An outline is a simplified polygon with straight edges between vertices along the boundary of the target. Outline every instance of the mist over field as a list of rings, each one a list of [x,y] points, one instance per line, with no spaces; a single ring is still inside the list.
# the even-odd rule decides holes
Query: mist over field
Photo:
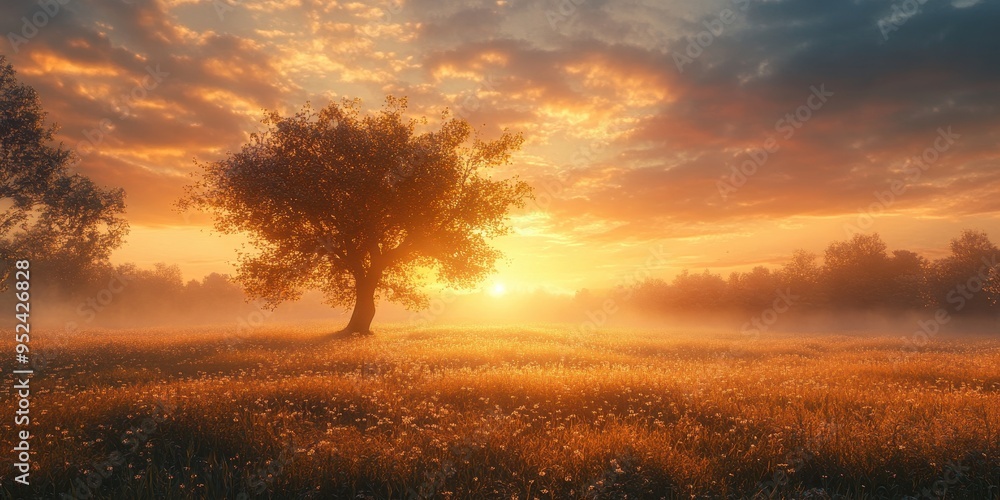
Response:
[[[1000,281],[996,261],[1000,251],[985,232],[965,230],[950,242],[948,253],[932,261],[910,250],[890,250],[878,235],[857,235],[847,240],[831,242],[822,255],[796,249],[783,265],[731,272],[727,278],[708,269],[698,272],[682,271],[671,279],[660,277],[650,263],[618,277],[614,288],[584,288],[569,292],[547,290],[542,287],[511,289],[498,280],[473,289],[438,288],[425,290],[425,302],[405,307],[383,300],[375,324],[417,327],[454,324],[516,325],[545,323],[558,324],[592,334],[610,327],[680,328],[705,331],[736,331],[748,337],[775,332],[817,332],[877,335],[908,335],[925,343],[937,337],[965,333],[996,334],[1000,325]],[[211,325],[227,325],[247,329],[264,325],[326,320],[332,323],[345,319],[346,308],[331,306],[320,292],[306,291],[300,299],[274,305],[245,291],[237,278],[217,273],[184,282],[179,266],[160,263],[147,270],[131,264],[65,271],[58,261],[36,260],[35,305],[44,326],[72,333],[85,328]]]

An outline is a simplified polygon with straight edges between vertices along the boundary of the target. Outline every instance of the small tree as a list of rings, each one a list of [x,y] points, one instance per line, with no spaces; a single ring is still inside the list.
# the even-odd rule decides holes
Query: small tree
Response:
[[[381,113],[362,115],[359,100],[333,104],[316,113],[308,106],[290,118],[271,112],[263,121],[269,128],[223,160],[201,165],[202,176],[180,203],[181,208],[196,207],[213,213],[217,231],[247,234],[256,252],[240,252],[237,278],[251,296],[263,299],[270,306],[299,297],[304,289],[321,289],[330,305],[355,306],[346,331],[368,333],[378,297],[413,306],[425,305],[427,298],[421,291],[425,270],[435,270],[439,280],[456,287],[472,286],[492,272],[500,253],[489,246],[488,239],[508,233],[507,214],[512,206],[521,207],[531,188],[523,181],[491,179],[483,170],[509,163],[510,154],[521,146],[522,137],[505,132],[495,141],[470,140],[473,128],[465,121],[444,115],[438,130],[417,134],[416,127],[427,122],[404,119],[406,100],[389,97]]]

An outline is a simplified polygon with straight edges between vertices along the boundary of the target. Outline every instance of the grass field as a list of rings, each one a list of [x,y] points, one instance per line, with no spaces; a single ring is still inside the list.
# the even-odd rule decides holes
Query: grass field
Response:
[[[563,327],[384,329],[367,338],[337,338],[319,327],[264,327],[238,339],[226,328],[86,332],[62,348],[48,346],[48,366],[31,381],[34,460],[31,491],[11,485],[11,452],[1,456],[4,498],[366,498],[838,498],[997,498],[1000,493],[1000,339],[936,342],[920,353],[904,355],[901,339],[839,336],[776,336],[752,341],[738,336],[647,330],[612,330],[582,337]],[[4,443],[13,443],[12,418],[3,418]],[[4,406],[11,415],[16,404],[6,390]],[[44,331],[31,340],[36,347],[45,347]]]

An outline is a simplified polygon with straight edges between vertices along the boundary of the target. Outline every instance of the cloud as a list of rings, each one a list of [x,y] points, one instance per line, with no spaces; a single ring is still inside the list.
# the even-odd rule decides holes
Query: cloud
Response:
[[[526,148],[511,168],[544,194],[545,226],[554,245],[650,239],[666,234],[692,235],[731,231],[748,221],[847,216],[872,203],[875,193],[886,190],[933,143],[941,127],[961,135],[887,210],[892,213],[922,217],[997,215],[1000,69],[993,59],[1000,49],[1000,3],[978,1],[924,2],[919,11],[899,16],[894,1],[736,0],[643,3],[631,1],[537,2],[527,0],[438,2],[424,0],[333,3],[314,0],[224,3],[177,0],[125,2],[73,0],[24,44],[4,47],[24,81],[38,89],[51,119],[63,126],[59,137],[71,148],[102,134],[77,168],[104,183],[129,189],[129,217],[137,224],[173,224],[177,216],[163,212],[179,194],[195,158],[214,160],[243,143],[264,108],[290,112],[311,99],[316,106],[343,97],[361,97],[374,108],[386,93],[408,95],[414,112],[434,117],[445,106],[493,136],[506,127],[526,133]],[[40,9],[36,3],[0,3],[0,31],[17,34]],[[737,189],[722,196],[718,187],[774,137],[778,146]],[[786,136],[789,119],[807,105],[816,86],[834,93]],[[152,68],[168,75],[153,88],[139,91]],[[676,58],[694,45],[702,49],[679,71]],[[734,16],[722,29],[716,22],[727,8]]]
[[[983,3],[962,8],[930,2],[887,40],[882,40],[877,23],[888,7],[875,1],[839,4],[802,0],[751,3],[744,21],[717,39],[678,78],[671,81],[672,102],[664,103],[655,114],[644,117],[621,144],[624,157],[635,163],[660,161],[658,165],[620,169],[617,186],[598,182],[586,206],[567,205],[567,213],[591,212],[636,223],[668,217],[692,220],[737,220],[742,218],[849,213],[893,179],[893,169],[931,144],[939,127],[951,127],[963,137],[893,209],[939,205],[942,211],[963,210],[942,200],[954,197],[959,186],[995,182],[996,155],[988,145],[997,133],[997,66],[987,62],[1000,43],[1000,33],[991,27],[1000,17],[1000,7]],[[824,85],[836,94],[824,106],[770,157],[727,204],[716,201],[716,182],[774,134],[777,120],[805,104],[812,86]],[[670,43],[670,52],[684,51],[691,39],[683,35]],[[689,37],[704,29],[703,18],[689,24]]]
[[[105,2],[81,1],[65,7],[10,57],[21,78],[38,90],[50,118],[61,126],[58,138],[80,158],[74,168],[110,186],[123,186],[129,189],[129,217],[134,223],[155,223],[174,218],[167,201],[181,195],[178,174],[192,168],[191,156],[218,154],[223,148],[240,142],[262,108],[275,108],[296,91],[294,84],[282,82],[271,54],[257,41],[214,32],[194,33],[177,23],[160,1],[111,4]],[[40,7],[3,5],[4,20],[29,15]]]

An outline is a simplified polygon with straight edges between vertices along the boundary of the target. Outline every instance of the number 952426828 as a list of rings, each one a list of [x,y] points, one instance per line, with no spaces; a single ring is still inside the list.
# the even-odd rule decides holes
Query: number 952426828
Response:
[[[28,363],[30,325],[29,321],[30,305],[30,263],[26,260],[20,260],[15,263],[15,294],[17,301],[15,305],[15,317],[17,321],[15,328],[15,335],[17,360],[22,364]]]

